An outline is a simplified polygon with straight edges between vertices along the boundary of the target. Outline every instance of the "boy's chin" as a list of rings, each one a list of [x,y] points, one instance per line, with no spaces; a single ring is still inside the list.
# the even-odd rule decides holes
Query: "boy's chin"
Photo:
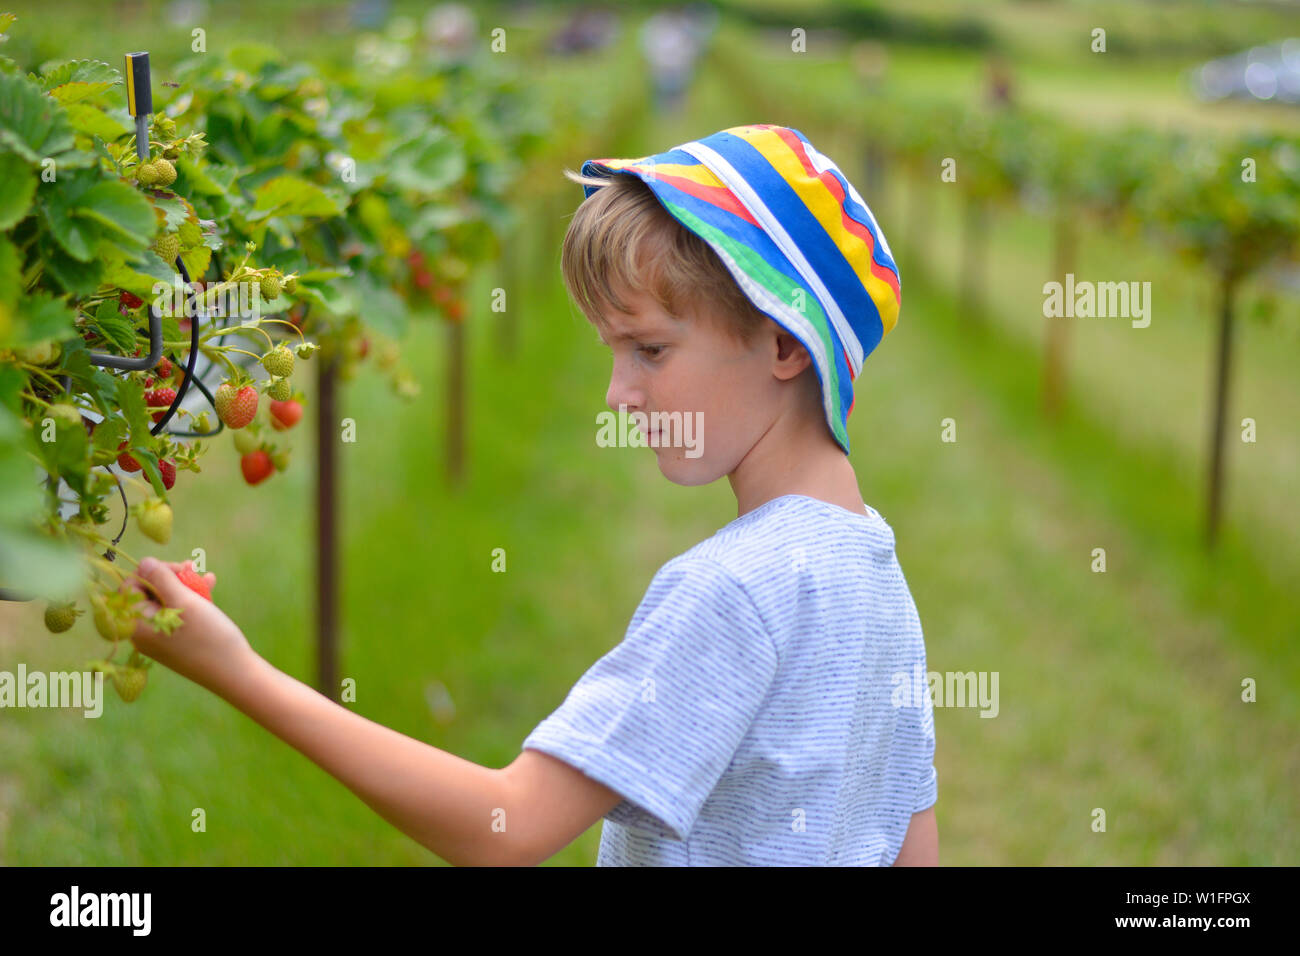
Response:
[[[717,471],[704,457],[690,458],[685,456],[685,448],[663,448],[655,450],[658,467],[665,478],[678,485],[685,486],[698,486],[710,484],[723,476],[724,472]]]

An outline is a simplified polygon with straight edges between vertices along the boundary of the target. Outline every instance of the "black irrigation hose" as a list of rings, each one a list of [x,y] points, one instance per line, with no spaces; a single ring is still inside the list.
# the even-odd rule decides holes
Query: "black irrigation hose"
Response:
[[[194,382],[212,406],[215,414],[215,401],[210,391],[193,375],[199,353],[199,326],[198,311],[194,304],[198,297],[196,292],[193,299],[187,299],[191,328],[191,341],[187,365],[181,385],[169,408],[163,416],[151,429],[151,434],[158,435],[168,423],[183,400],[191,382]],[[185,437],[208,437],[218,434],[225,429],[219,415],[217,429],[205,432],[175,431],[167,434]],[[191,280],[182,260],[177,256],[176,263],[188,291]],[[151,326],[154,308],[151,304]]]

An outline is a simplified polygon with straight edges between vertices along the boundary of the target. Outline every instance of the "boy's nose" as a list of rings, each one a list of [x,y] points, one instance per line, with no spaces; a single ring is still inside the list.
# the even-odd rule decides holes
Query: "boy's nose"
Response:
[[[625,406],[627,411],[631,412],[640,408],[644,401],[644,390],[635,379],[634,373],[620,359],[616,358],[606,396],[607,406],[613,411],[617,412],[620,405]]]

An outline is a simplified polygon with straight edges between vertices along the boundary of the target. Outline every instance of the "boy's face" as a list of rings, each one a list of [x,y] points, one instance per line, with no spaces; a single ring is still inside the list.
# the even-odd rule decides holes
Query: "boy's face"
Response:
[[[638,428],[642,425],[635,413],[645,413],[646,442],[654,449],[661,472],[673,483],[690,486],[707,484],[732,473],[770,427],[789,393],[774,364],[778,329],[774,322],[746,348],[705,317],[673,318],[649,294],[618,290],[633,312],[606,311],[600,340],[613,351],[613,366],[606,402],[615,413],[622,404]]]

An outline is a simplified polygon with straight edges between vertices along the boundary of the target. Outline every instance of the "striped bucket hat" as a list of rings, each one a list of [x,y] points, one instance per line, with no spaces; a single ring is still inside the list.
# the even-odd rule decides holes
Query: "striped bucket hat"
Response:
[[[797,338],[809,353],[819,376],[827,424],[839,445],[848,454],[847,419],[854,402],[853,385],[865,358],[896,324],[901,301],[899,273],[888,244],[869,207],[834,162],[817,150],[799,130],[765,124],[730,128],[659,154],[635,159],[592,159],[584,162],[581,173],[594,176],[633,175],[643,180],[677,221],[710,244],[752,303]],[[602,187],[583,185],[586,198]]]

